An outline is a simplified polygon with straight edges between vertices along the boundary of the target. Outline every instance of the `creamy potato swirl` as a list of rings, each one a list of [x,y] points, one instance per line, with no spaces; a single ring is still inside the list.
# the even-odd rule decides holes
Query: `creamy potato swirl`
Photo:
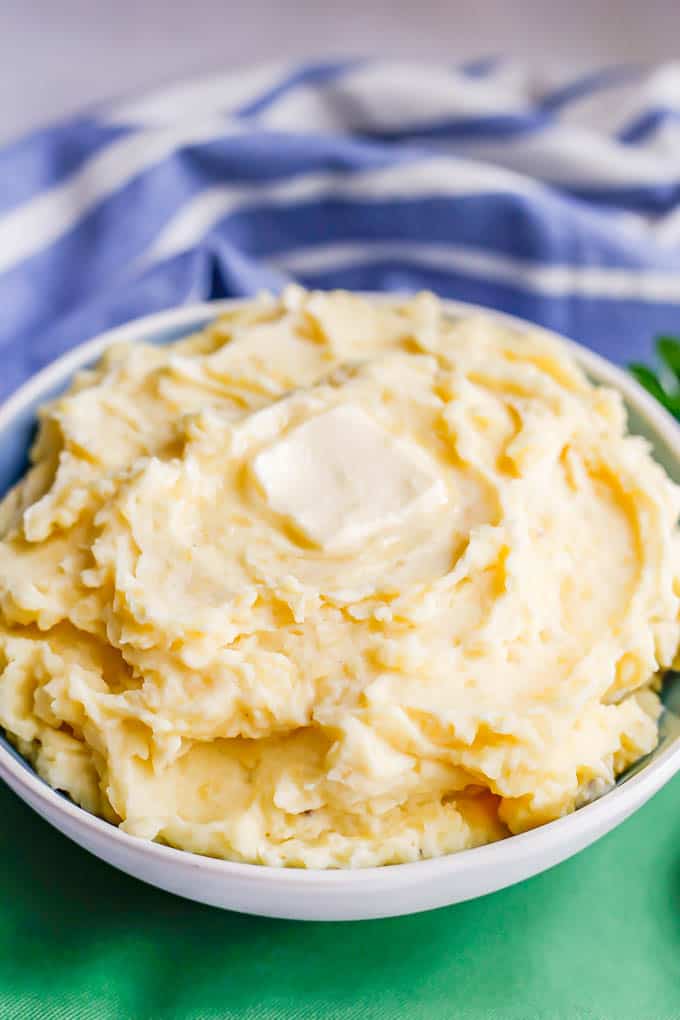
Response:
[[[29,472],[0,506],[0,724],[48,783],[132,834],[203,854],[257,863],[327,868],[403,862],[476,846],[557,818],[610,787],[618,773],[657,744],[658,679],[677,654],[679,627],[678,492],[640,437],[628,435],[621,397],[588,381],[566,347],[538,332],[519,333],[488,316],[450,319],[432,294],[388,303],[341,293],[308,293],[293,287],[279,299],[265,297],[234,307],[198,333],[166,347],[137,344],[112,347],[96,368],[80,373],[67,393],[43,409]]]

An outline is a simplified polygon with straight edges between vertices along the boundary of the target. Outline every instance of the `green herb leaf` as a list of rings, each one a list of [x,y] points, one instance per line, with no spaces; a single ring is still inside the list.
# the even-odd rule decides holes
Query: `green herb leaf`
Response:
[[[646,365],[638,363],[634,363],[629,366],[630,372],[645,389],[652,395],[664,406],[669,410],[672,403],[672,398],[664,389],[660,381],[653,371]]]
[[[673,415],[680,421],[680,338],[668,335],[663,335],[656,338],[655,347],[659,367],[656,369],[644,364],[636,363],[629,365],[629,370],[641,385]]]
[[[656,341],[656,348],[660,361],[670,369],[676,381],[680,381],[680,339],[670,336],[661,336]]]

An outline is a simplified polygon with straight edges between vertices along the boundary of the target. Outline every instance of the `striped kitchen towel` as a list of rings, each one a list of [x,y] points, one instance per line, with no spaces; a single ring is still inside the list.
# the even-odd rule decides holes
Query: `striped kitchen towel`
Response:
[[[649,71],[619,67],[549,86],[528,70],[502,60],[486,60],[457,68],[378,61],[337,62],[228,72],[99,108],[0,149],[0,398],[55,355],[108,327],[142,314],[207,298],[250,294],[295,279],[309,286],[381,290],[431,289],[445,296],[477,302],[522,315],[582,341],[617,361],[646,358],[654,333],[680,331],[680,64]]]

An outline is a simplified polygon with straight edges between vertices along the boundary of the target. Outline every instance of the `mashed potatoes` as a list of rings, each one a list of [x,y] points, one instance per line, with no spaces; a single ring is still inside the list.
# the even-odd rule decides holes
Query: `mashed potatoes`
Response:
[[[520,335],[484,316],[451,322],[431,294],[389,306],[345,294],[308,294],[293,288],[280,301],[265,297],[229,311],[202,332],[166,348],[118,345],[43,412],[30,472],[0,507],[0,723],[48,783],[135,835],[209,855],[268,864],[318,867],[365,866],[428,857],[475,846],[556,818],[606,789],[620,771],[656,745],[659,707],[654,678],[673,661],[678,643],[678,491],[653,461],[644,440],[626,435],[625,414],[617,394],[589,383],[563,347],[538,334]]]

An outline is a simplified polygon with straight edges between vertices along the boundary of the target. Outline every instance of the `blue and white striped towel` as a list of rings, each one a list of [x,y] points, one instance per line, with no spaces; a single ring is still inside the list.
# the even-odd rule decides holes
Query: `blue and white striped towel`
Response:
[[[614,68],[553,89],[541,88],[527,71],[502,61],[480,61],[462,68],[364,61],[271,67],[216,76],[99,109],[26,138],[0,152],[0,397],[56,354],[110,326],[147,312],[211,297],[249,294],[293,278],[311,286],[390,290],[430,288],[446,296],[478,302],[518,314],[576,337],[617,361],[648,356],[655,332],[680,330],[680,64],[650,72]]]

